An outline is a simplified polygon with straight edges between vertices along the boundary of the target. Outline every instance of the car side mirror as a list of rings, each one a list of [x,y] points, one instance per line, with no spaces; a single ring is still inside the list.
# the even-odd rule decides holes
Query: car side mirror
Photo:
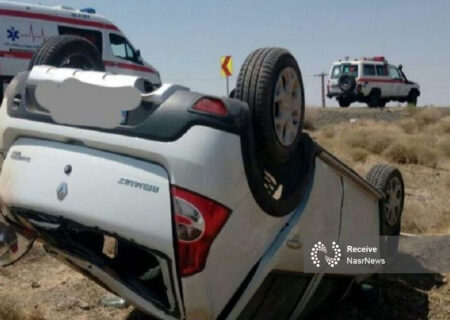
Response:
[[[402,70],[403,67],[401,63],[398,67],[399,70]]]
[[[141,53],[139,49],[137,51],[136,49],[136,54],[137,58],[141,58]]]

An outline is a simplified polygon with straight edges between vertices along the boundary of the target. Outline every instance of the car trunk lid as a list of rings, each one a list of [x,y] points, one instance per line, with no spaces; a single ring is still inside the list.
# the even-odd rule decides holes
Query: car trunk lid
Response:
[[[145,298],[149,304],[142,306],[142,302],[135,303],[151,312],[155,308],[174,315],[178,314],[179,293],[175,260],[173,223],[170,184],[167,171],[160,165],[120,155],[97,150],[78,145],[27,138],[19,138],[6,154],[0,178],[0,193],[4,212],[20,215],[38,229],[46,242],[79,259],[87,260],[104,270],[112,269],[110,274],[139,296]],[[109,258],[103,256],[106,236],[113,239],[114,247]],[[152,261],[148,267],[140,270],[135,268],[133,260]],[[127,261],[123,261],[122,256],[127,257]],[[157,285],[156,276],[160,277]],[[153,282],[157,288],[152,287]]]

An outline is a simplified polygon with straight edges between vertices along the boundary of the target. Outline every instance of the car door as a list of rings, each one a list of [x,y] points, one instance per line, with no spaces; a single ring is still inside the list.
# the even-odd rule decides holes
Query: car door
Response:
[[[273,253],[270,259],[262,259],[259,266],[264,267],[264,263],[272,270],[267,273],[258,288],[254,292],[237,320],[256,319],[254,320],[288,320],[294,315],[302,314],[320,283],[322,276],[319,268],[317,274],[305,273],[305,262],[304,257],[310,257],[312,245],[319,239],[328,245],[333,241],[338,241],[340,232],[343,195],[344,190],[343,179],[331,166],[320,159],[315,159],[315,172],[310,191],[290,217],[283,232],[278,237],[279,247],[270,249]]]
[[[398,97],[402,96],[402,88],[405,87],[404,79],[403,78],[396,67],[392,65],[389,65],[389,71],[390,81],[391,85],[389,86],[390,88],[390,96],[394,97]]]
[[[122,34],[116,33],[106,33],[105,35],[104,62],[107,71],[118,74],[127,74],[146,78],[155,85],[159,86],[161,83],[158,72],[151,66],[145,63],[143,59],[141,58],[139,50],[135,50],[131,44]]]

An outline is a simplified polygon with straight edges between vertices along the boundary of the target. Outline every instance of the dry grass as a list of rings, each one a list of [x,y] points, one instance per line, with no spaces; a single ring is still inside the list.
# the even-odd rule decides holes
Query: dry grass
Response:
[[[388,149],[384,152],[384,156],[389,160],[394,163],[401,164],[417,164],[433,168],[437,166],[438,159],[438,155],[436,151],[425,144],[417,143],[412,139],[399,139],[390,145]]]
[[[318,119],[320,112],[320,111],[318,108],[308,107],[306,108],[305,108],[304,127],[305,129],[310,130],[314,130],[316,129],[314,124],[317,119]]]
[[[407,115],[402,119],[391,122],[358,119],[355,123],[344,122],[317,128],[311,134],[318,142],[356,170],[364,176],[372,166],[378,163],[392,163],[399,167],[404,176],[406,188],[406,198],[402,230],[406,232],[419,233],[450,233],[450,200],[448,196],[450,192],[450,129],[450,116],[445,116],[441,108],[405,108],[403,112]]]

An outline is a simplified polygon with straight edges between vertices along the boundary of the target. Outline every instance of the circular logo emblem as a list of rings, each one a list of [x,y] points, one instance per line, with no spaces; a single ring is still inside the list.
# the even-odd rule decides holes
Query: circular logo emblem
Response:
[[[329,256],[328,253],[326,246],[321,242],[319,241],[312,247],[311,254],[311,259],[313,263],[316,267],[320,267],[320,261],[318,253],[322,251],[324,258],[326,262],[329,266],[333,267],[337,265],[341,258],[341,250],[336,242],[332,242],[332,248],[334,252],[334,256],[332,257]]]

